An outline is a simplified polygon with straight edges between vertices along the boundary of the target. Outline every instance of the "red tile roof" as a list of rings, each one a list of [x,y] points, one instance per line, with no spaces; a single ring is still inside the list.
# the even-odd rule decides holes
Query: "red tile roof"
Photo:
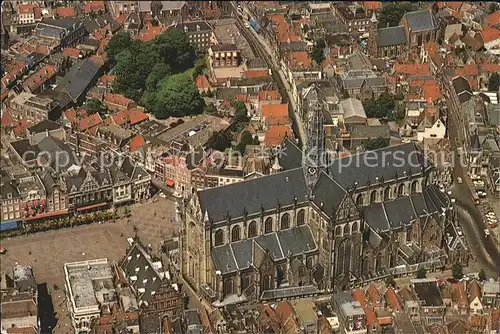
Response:
[[[71,18],[76,16],[75,9],[74,7],[58,7],[55,12],[59,17],[66,18]]]
[[[142,147],[146,142],[143,136],[139,135],[136,135],[136,136],[132,138],[130,142],[129,147],[130,152],[133,152]]]
[[[439,47],[438,43],[433,42],[423,43],[424,50],[430,55],[437,54]]]
[[[390,287],[386,290],[385,294],[385,298],[387,303],[391,306],[392,310],[397,311],[401,311],[402,309],[399,299],[394,290]]]
[[[37,332],[33,326],[29,326],[31,327],[11,327],[6,329],[7,334],[33,334],[37,333]]]
[[[464,283],[455,283],[451,285],[452,291],[452,299],[454,303],[461,304],[467,304],[467,298],[466,291]]]
[[[124,108],[126,109],[129,105],[134,104],[134,101],[125,97],[124,95],[118,94],[106,93],[104,96],[104,101],[108,106],[109,109],[116,108],[114,109]]]
[[[366,317],[366,322],[368,326],[371,326],[378,323],[378,320],[376,316],[373,308],[366,306],[362,308],[363,309],[365,313]]]
[[[79,59],[80,51],[78,49],[74,48],[67,48],[63,50],[63,54],[69,56],[71,58]]]
[[[497,309],[493,309],[490,313],[490,328],[492,331],[497,330],[499,333],[500,331],[500,308],[495,308]]]
[[[500,64],[494,63],[485,63],[481,65],[480,66],[483,72],[487,72],[491,73],[496,72],[500,72]]]
[[[100,115],[97,113],[90,115],[82,119],[78,122],[79,128],[80,131],[84,131],[89,130],[92,128],[96,127],[102,123],[102,119]]]
[[[6,74],[1,78],[2,86],[5,87],[9,84],[15,80],[24,73],[26,72],[26,66],[24,62],[20,61],[16,62],[11,66],[7,70],[7,74]]]
[[[128,110],[124,110],[115,113],[110,117],[113,123],[120,126],[128,122],[129,120]],[[105,121],[105,124],[108,119],[108,117]]]
[[[294,141],[293,131],[290,125],[277,125],[275,126],[270,126],[265,133],[265,145],[269,147],[273,147],[281,144],[286,137]]]
[[[264,70],[248,70],[244,72],[244,77],[247,78],[266,78],[270,76],[269,73],[270,72],[266,69],[262,69]]]
[[[365,298],[365,294],[363,290],[359,288],[358,288],[354,290],[352,294],[353,299],[359,302],[362,307],[365,307],[367,304]]]
[[[308,52],[306,51],[294,51],[292,52],[288,52],[285,57],[287,58],[287,60],[289,67],[293,69],[298,68],[308,68],[312,67],[312,60]]]
[[[281,100],[281,96],[279,92],[276,90],[261,90],[263,91],[259,91],[258,100],[261,101],[279,101]]]
[[[21,14],[34,14],[34,9],[36,6],[32,4],[20,4],[18,7],[18,13]]]
[[[297,29],[289,24],[285,19],[284,14],[273,14],[268,16],[269,20],[273,22],[276,26],[276,31],[278,42],[286,43],[290,41],[297,41],[301,40],[300,34]]]
[[[239,101],[244,102],[244,103],[249,101],[249,99],[250,95],[248,94],[239,94],[238,96],[237,94],[236,100]]]
[[[290,121],[288,111],[288,104],[267,104],[262,106],[261,110],[262,118],[265,119],[268,125],[285,125],[290,124]]]
[[[17,122],[17,124],[13,130],[13,132],[16,137],[23,137],[27,129],[33,125],[32,122],[25,120],[21,120]]]
[[[7,110],[5,111],[4,111],[2,116],[1,119],[1,126],[5,128],[6,127],[14,127],[17,123],[12,116],[11,112]]]
[[[456,75],[467,76],[475,76],[479,74],[479,72],[478,68],[476,64],[464,64],[463,67],[458,67],[455,71]]]
[[[367,289],[367,294],[369,298],[372,303],[377,304],[381,302],[382,298],[378,290],[372,282]]]
[[[113,83],[116,78],[116,76],[112,75],[104,75],[99,79],[98,84],[98,86],[104,87],[108,86],[108,85]]]
[[[500,11],[496,11],[488,15],[486,21],[487,26],[496,26],[500,25]]]
[[[90,57],[91,61],[98,65],[99,66],[103,67],[105,63],[105,59],[102,56],[94,55]]]
[[[363,7],[367,10],[377,10],[381,9],[382,5],[381,1],[363,1]]]
[[[292,305],[288,302],[281,302],[276,308],[276,315],[283,321],[281,322],[286,322],[288,319],[294,315],[294,310]]]
[[[145,113],[139,109],[135,108],[128,110],[130,124],[133,125],[137,124],[144,121],[149,120],[149,116]]]
[[[210,84],[206,76],[204,75],[200,75],[195,79],[195,83],[199,90],[207,90],[211,88]]]
[[[426,98],[427,103],[432,104],[438,99],[441,98],[441,94],[439,85],[435,84],[428,84],[423,86],[423,96],[425,100]]]
[[[45,83],[56,75],[57,71],[56,67],[52,65],[45,65],[40,69],[25,80],[23,84],[24,87],[28,87],[31,92],[35,91],[41,87]]]
[[[100,11],[104,12],[105,10],[105,6],[104,1],[85,1],[83,8],[84,13],[88,13],[93,12]]]
[[[484,43],[488,43],[498,39],[500,39],[500,30],[496,28],[492,27],[488,27],[490,28],[483,29],[480,33]]]
[[[469,302],[471,302],[477,297],[481,298],[481,288],[479,284],[476,280],[473,280],[469,285],[469,293],[468,298],[469,296]]]
[[[405,74],[419,76],[425,76],[430,75],[430,69],[429,64],[405,64],[395,63],[394,68],[396,73],[401,74]]]

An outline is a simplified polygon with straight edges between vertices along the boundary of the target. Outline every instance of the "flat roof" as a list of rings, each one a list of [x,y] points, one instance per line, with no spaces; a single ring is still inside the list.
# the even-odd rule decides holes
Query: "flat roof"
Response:
[[[108,302],[112,299],[116,299],[114,291],[113,278],[113,272],[107,258],[93,260],[65,263],[64,268],[66,279],[69,283],[70,295],[73,306],[76,309],[98,306],[104,301]]]

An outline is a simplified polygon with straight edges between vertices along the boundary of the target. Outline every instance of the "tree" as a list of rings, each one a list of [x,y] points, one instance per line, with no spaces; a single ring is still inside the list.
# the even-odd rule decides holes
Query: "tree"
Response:
[[[393,276],[391,275],[387,277],[385,282],[388,287],[390,286],[395,287],[396,285],[396,283]]]
[[[416,277],[417,279],[421,279],[426,278],[426,273],[427,273],[425,268],[422,267],[417,270]]]
[[[114,58],[120,53],[125,50],[129,49],[133,44],[133,41],[129,32],[122,31],[112,36],[110,40],[106,49],[107,56],[110,58]]]
[[[382,148],[389,146],[390,142],[389,138],[378,137],[374,139],[369,139],[364,142],[362,144],[365,149],[365,150],[370,151]]]
[[[454,279],[458,280],[463,278],[463,269],[461,265],[457,262],[458,263],[453,264],[452,269],[452,275]]]
[[[484,269],[481,269],[478,275],[479,276],[479,280],[482,282],[486,281],[487,277],[485,272]]]
[[[259,145],[260,143],[258,136],[256,136],[258,135],[254,136],[252,143],[252,145]]]
[[[248,113],[246,106],[243,102],[239,101],[236,101],[234,104],[235,112],[234,117],[234,121],[238,123],[245,122],[247,122],[249,120]]]
[[[202,58],[195,61],[193,72],[193,79],[196,79],[198,76],[203,74],[203,71],[206,67],[206,59],[204,58]]]
[[[118,92],[121,93],[127,97],[135,100],[139,99],[141,94],[140,91],[145,87],[145,78],[143,74],[138,71],[138,65],[135,56],[128,50],[123,51],[116,57],[117,61],[115,68],[116,79],[113,84],[114,89]],[[146,76],[149,74],[149,71]]]
[[[227,148],[231,147],[231,141],[228,137],[226,133],[222,132],[214,132],[211,138],[207,141],[207,145],[208,147],[222,152],[226,150]]]
[[[390,2],[388,3],[384,3],[381,10],[379,18],[379,22],[378,27],[381,28],[385,28],[388,26],[392,27],[393,26],[398,26],[402,18],[406,12],[410,12],[414,9],[413,5],[409,3],[404,3]]]
[[[490,14],[496,12],[499,8],[498,4],[494,3],[491,3],[488,8],[489,10],[489,12]]]
[[[218,110],[217,109],[215,105],[213,104],[215,103],[208,103],[205,107],[205,112],[211,114],[216,114]]]
[[[158,83],[163,80],[167,79],[168,76],[171,75],[172,71],[171,71],[170,67],[163,62],[156,63],[153,67],[146,80],[146,89],[151,92],[152,92],[156,91]]]
[[[368,100],[364,102],[364,106],[367,117],[372,118],[380,118],[385,121],[393,120],[394,118],[395,100],[394,96],[389,93],[383,92],[378,98],[374,100],[375,99]]]
[[[488,90],[491,91],[496,91],[499,89],[500,83],[500,77],[499,73],[495,72],[489,76],[488,85]]]
[[[109,111],[106,105],[101,101],[97,99],[91,99],[87,101],[85,105],[85,109],[91,114],[93,114],[97,113],[102,116],[103,116],[109,112]]]
[[[182,73],[173,75],[166,80],[162,81],[158,84],[158,91],[151,96],[148,108],[154,113],[157,118],[162,119],[172,116],[178,117],[188,115],[193,115],[202,113],[204,108],[204,101],[199,92],[190,75],[186,73]]]
[[[196,59],[196,54],[194,49],[190,44],[186,34],[183,30],[175,28],[174,29],[170,29],[166,32],[159,35],[153,40],[152,45],[156,52],[175,73],[183,72],[189,68],[193,67],[194,62]]]
[[[312,51],[311,54],[312,59],[319,65],[325,59],[324,50],[326,46],[325,41],[322,39],[318,39],[315,43]]]

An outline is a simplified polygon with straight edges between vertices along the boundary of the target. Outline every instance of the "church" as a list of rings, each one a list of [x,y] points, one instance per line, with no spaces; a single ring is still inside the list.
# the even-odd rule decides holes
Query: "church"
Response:
[[[201,296],[215,306],[219,306],[255,300],[267,301],[318,294],[322,292],[343,290],[353,285],[389,276],[410,273],[418,267],[439,268],[444,267],[447,258],[443,232],[452,214],[450,199],[433,184],[433,166],[413,142],[334,160],[327,167],[319,168],[304,167],[302,151],[292,142],[286,139],[282,145],[281,156],[275,158],[271,175],[225,186],[196,191],[186,199],[178,213],[183,224],[181,234],[181,270],[185,281]]]

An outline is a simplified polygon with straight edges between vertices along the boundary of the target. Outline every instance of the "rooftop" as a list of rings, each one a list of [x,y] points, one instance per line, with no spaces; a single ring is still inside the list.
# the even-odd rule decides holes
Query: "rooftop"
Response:
[[[64,264],[65,277],[70,289],[69,292],[74,310],[91,307],[96,309],[102,303],[114,300],[113,272],[110,264],[106,258],[100,259],[86,261],[74,262]]]

